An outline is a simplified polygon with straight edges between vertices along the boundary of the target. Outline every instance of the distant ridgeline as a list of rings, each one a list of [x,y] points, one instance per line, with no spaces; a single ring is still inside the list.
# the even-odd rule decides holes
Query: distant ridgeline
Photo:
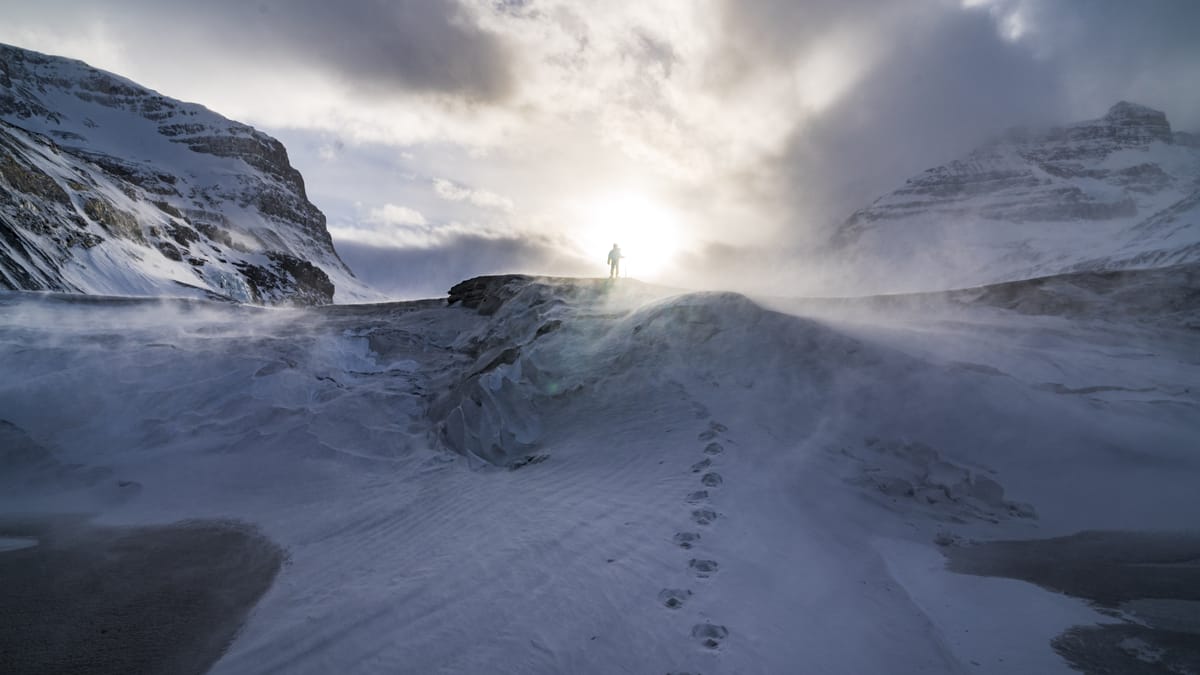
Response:
[[[1015,129],[948,164],[926,170],[852,215],[836,231],[830,243],[831,252],[890,290],[922,290],[1021,279],[1073,271],[1161,267],[1200,260],[1200,136],[1173,131],[1163,112],[1122,101],[1113,106],[1102,118],[1048,129]]]
[[[201,106],[172,100],[122,78],[73,61],[0,44],[0,288],[124,295],[201,295],[262,304],[325,304],[333,301],[335,289],[352,290],[362,287],[335,252],[323,214],[307,200],[303,180],[280,142],[248,126],[225,119]]]

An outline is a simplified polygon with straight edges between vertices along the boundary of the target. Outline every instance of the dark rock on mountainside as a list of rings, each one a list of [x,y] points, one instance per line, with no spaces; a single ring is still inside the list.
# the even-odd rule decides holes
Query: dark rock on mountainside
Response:
[[[512,274],[508,275],[482,276],[462,281],[451,288],[448,293],[447,305],[459,303],[465,308],[474,309],[481,315],[491,315],[505,302],[526,287],[535,278],[525,275]]]
[[[189,287],[241,301],[268,304],[325,304],[333,301],[335,287],[351,291],[362,287],[337,256],[322,213],[307,199],[304,183],[280,142],[248,126],[224,118],[200,106],[177,101],[80,62],[0,45],[0,288],[134,295],[176,294]]]

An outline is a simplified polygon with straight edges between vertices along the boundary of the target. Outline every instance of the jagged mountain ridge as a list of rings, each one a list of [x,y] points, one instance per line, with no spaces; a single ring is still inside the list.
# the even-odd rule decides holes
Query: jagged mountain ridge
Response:
[[[830,246],[866,279],[867,290],[924,290],[1013,280],[1073,271],[1157,267],[1200,260],[1200,142],[1194,134],[1173,131],[1164,113],[1123,100],[1098,119],[1047,129],[1014,129],[957,160],[927,170],[852,215],[835,230]]]
[[[307,200],[302,175],[290,165],[285,147],[270,136],[197,105],[177,101],[81,62],[0,44],[0,288],[129,295],[211,294],[259,304],[323,304],[333,302],[335,291],[351,300],[366,290],[336,254],[321,211]]]

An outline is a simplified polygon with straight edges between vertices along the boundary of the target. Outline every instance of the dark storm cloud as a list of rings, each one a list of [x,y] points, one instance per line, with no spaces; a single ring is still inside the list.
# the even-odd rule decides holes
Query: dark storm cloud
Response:
[[[952,3],[902,4],[877,0],[794,2],[789,0],[724,0],[722,13],[728,30],[713,58],[711,87],[733,89],[746,77],[793,67],[812,45],[837,34],[858,35],[867,50],[878,51],[864,76],[831,106],[809,116],[799,116],[790,141],[777,158],[747,180],[772,183],[780,205],[790,214],[797,243],[824,236],[829,226],[925,168],[954,159],[1010,126],[1062,123],[1101,116],[1116,100],[1127,99],[1164,109],[1178,128],[1190,128],[1200,123],[1200,90],[1190,86],[1200,60],[1200,41],[1194,37],[1200,22],[1200,4],[1189,0],[1148,3],[1054,0],[1002,0],[966,7]]]
[[[1057,73],[1046,69],[1026,50],[1016,48],[999,37],[989,16],[981,11],[941,14],[919,32],[897,38],[893,49],[904,58],[884,59],[847,95],[796,131],[779,164],[779,176],[791,186],[792,207],[823,224],[843,217],[917,172],[952,159],[1014,124],[1046,124],[1064,121],[1068,111]]]
[[[1058,67],[1068,78],[1078,104],[1101,111],[1118,98],[1125,98],[1163,109],[1177,128],[1200,131],[1200,87],[1195,86],[1200,65],[1200,39],[1196,36],[1200,21],[1200,3],[1193,0],[1161,0],[1154,2],[1129,2],[1122,0],[1060,1],[998,0],[996,7],[1001,16],[1018,17],[1024,34],[1017,41],[1029,46],[1053,67]]]
[[[245,21],[249,28],[243,36],[304,60],[309,60],[362,87],[376,90],[408,89],[461,94],[480,99],[501,99],[511,88],[510,56],[499,39],[470,24],[451,0],[358,0],[335,2],[324,0],[261,0],[256,4],[233,1],[223,3],[233,22]]]
[[[186,59],[188,50],[199,55],[216,49],[243,59],[253,59],[281,67],[281,77],[294,72],[297,66],[312,69],[364,93],[383,96],[410,91],[462,97],[474,101],[496,101],[508,96],[513,86],[512,53],[498,36],[484,31],[472,23],[454,0],[251,0],[211,0],[201,3],[164,3],[157,0],[122,0],[79,9],[80,13],[93,15],[131,38],[125,47],[135,53],[144,46],[161,49],[162,44],[146,45],[147,41],[168,35],[174,49],[168,57]]]

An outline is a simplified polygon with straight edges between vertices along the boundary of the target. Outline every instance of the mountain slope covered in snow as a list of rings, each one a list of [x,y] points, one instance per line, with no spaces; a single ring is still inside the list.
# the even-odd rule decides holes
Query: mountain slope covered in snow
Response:
[[[1159,267],[1200,260],[1200,144],[1195,135],[1173,131],[1163,112],[1121,101],[1101,118],[1050,129],[1016,129],[959,159],[926,171],[851,216],[837,229],[831,244],[838,256],[864,280],[863,291],[929,290],[1036,277],[1077,270]]]
[[[121,295],[213,295],[262,304],[319,304],[364,297],[365,290],[335,252],[323,215],[307,198],[302,177],[289,163],[285,148],[276,140],[248,126],[224,118],[198,105],[179,102],[78,61],[0,45],[0,287]]]

